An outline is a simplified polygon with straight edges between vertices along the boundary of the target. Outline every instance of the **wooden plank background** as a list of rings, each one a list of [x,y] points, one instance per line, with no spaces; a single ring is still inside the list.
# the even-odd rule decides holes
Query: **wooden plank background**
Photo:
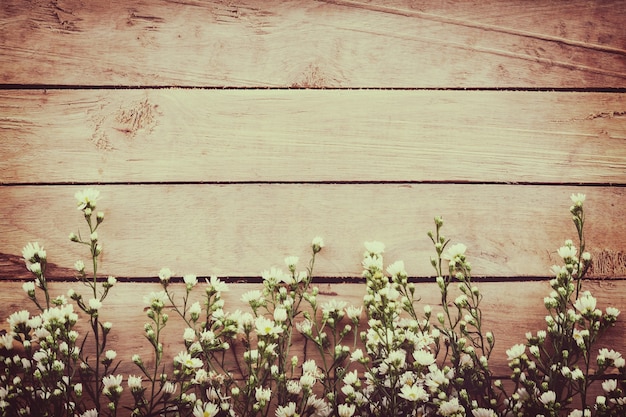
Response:
[[[443,87],[555,87],[584,88],[624,87],[626,82],[624,63],[626,48],[623,1],[537,1],[530,5],[523,1],[505,0],[418,3],[410,0],[390,0],[364,1],[242,0],[235,2],[216,0],[159,1],[129,0],[96,1],[64,0],[42,1],[5,0],[0,8],[0,57],[3,63],[2,82],[9,84],[164,86],[311,87]]]
[[[311,238],[320,234],[328,243],[317,264],[324,294],[357,303],[365,287],[349,280],[359,276],[363,240],[385,241],[387,261],[403,259],[411,276],[427,282],[432,274],[428,237],[434,215],[444,215],[447,236],[465,244],[485,295],[485,314],[498,339],[496,372],[506,374],[505,349],[523,340],[525,331],[543,326],[543,297],[549,292],[548,271],[563,240],[575,236],[568,212],[570,193],[587,193],[588,247],[595,256],[590,287],[603,306],[611,304],[626,312],[626,64],[626,1],[500,1],[416,2],[405,0],[350,1],[334,0],[143,1],[3,0],[0,11],[0,320],[27,304],[20,286],[28,276],[19,255],[27,241],[43,242],[49,254],[54,291],[66,292],[74,261],[85,256],[66,236],[82,227],[80,213],[74,209],[73,192],[95,184],[103,195],[99,206],[108,216],[99,232],[104,246],[102,271],[125,279],[112,293],[110,318],[116,325],[113,337],[122,356],[145,352],[148,344],[134,336],[141,331],[143,311],[136,294],[152,292],[157,271],[167,265],[178,273],[216,274],[234,279],[231,309],[240,307],[237,295],[259,284],[247,283],[288,255],[306,256]],[[626,327],[621,320],[606,343],[624,351]],[[418,284],[424,299],[436,306],[436,289],[430,282]],[[171,354],[178,353],[179,335],[168,339]]]

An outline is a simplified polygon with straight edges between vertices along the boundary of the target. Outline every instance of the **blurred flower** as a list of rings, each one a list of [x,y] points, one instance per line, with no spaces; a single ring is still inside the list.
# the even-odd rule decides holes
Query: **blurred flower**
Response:
[[[572,194],[570,197],[573,204],[577,206],[581,206],[584,202],[586,198],[586,195],[581,193],[576,193],[578,194]]]
[[[565,260],[574,259],[572,258],[576,257],[577,252],[577,248],[573,246],[569,245],[567,245],[559,248],[557,252],[560,257]]]
[[[95,209],[97,200],[98,200],[100,195],[99,191],[91,188],[90,188],[75,192],[75,198],[77,201],[77,208],[80,210],[91,209],[91,210]]]
[[[204,403],[197,403],[193,410],[193,417],[213,417],[218,414],[220,410],[218,406],[213,403],[208,402]]]
[[[158,275],[161,282],[164,283],[168,283],[173,274],[172,272],[169,268],[163,267],[165,268],[161,268]]]
[[[555,403],[556,399],[556,393],[553,391],[548,391],[543,393],[542,393],[539,399],[543,404],[547,405]]]
[[[453,245],[449,247],[446,253],[442,255],[442,258],[450,261],[462,258],[465,256],[465,251],[466,253],[467,248],[464,244],[460,243]]]
[[[586,291],[575,301],[574,306],[583,315],[591,313],[596,309],[596,299],[592,296],[590,292]]]
[[[370,256],[381,255],[383,252],[384,254],[385,246],[382,242],[376,241],[367,241],[369,242],[364,242],[364,245],[366,249],[364,256]]]
[[[526,346],[523,344],[517,344],[510,348],[510,349],[506,350],[507,358],[510,361],[520,357],[521,356],[525,353]]]
[[[311,246],[314,253],[316,253],[320,252],[323,247],[325,246],[324,243],[323,239],[320,237],[315,237],[312,241]]]
[[[339,405],[338,406],[338,413],[339,417],[352,417],[354,414],[356,410],[356,406],[353,404],[341,404]]]
[[[429,397],[427,392],[422,386],[415,384],[411,386],[407,385],[403,385],[400,391],[399,396],[413,402],[423,402],[427,401]]]
[[[33,243],[29,242],[22,250],[23,257],[27,264],[31,262],[38,262],[41,260],[45,260],[47,255],[45,250],[42,245],[41,247],[37,241]]]

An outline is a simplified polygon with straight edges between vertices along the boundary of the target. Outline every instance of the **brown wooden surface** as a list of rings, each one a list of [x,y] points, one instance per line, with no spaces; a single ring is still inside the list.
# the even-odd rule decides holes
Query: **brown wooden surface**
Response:
[[[0,153],[0,183],[108,182],[253,181],[416,181],[576,183],[626,184],[626,96],[622,94],[478,91],[326,90],[207,90],[167,89],[163,90],[64,90],[0,91]]]
[[[597,276],[625,276],[626,224],[621,219],[626,198],[626,187],[610,187],[424,184],[234,184],[227,185],[189,184],[185,185],[118,185],[98,186],[102,198],[97,209],[106,212],[106,219],[99,229],[100,242],[104,245],[101,272],[122,277],[154,277],[164,265],[180,273],[217,274],[221,276],[256,276],[273,265],[281,266],[285,256],[295,255],[305,259],[310,252],[310,239],[319,235],[325,239],[328,248],[316,267],[320,277],[360,276],[363,241],[376,240],[385,242],[387,261],[404,260],[410,273],[416,276],[430,276],[434,273],[429,260],[434,251],[426,233],[434,227],[433,218],[441,214],[446,222],[445,235],[468,246],[474,274],[499,277],[549,276],[549,267],[558,261],[556,251],[566,238],[576,239],[576,233],[568,211],[571,192],[587,193],[587,245],[600,262]],[[0,225],[0,253],[19,258],[23,246],[30,241],[39,241],[47,250],[49,262],[71,269],[76,260],[89,256],[84,247],[68,241],[69,232],[85,232],[86,225],[75,205],[73,194],[83,186],[1,186],[0,211],[5,217]],[[21,268],[1,268],[0,277],[11,278],[25,274]],[[9,256],[5,264],[15,264]]]
[[[549,283],[543,282],[479,283],[479,288],[484,297],[482,305],[485,330],[490,330],[495,334],[496,346],[492,358],[492,369],[495,375],[506,378],[510,373],[507,364],[505,351],[515,344],[525,342],[525,332],[545,329],[545,317],[547,313],[543,305],[543,300],[550,292]],[[159,284],[118,283],[105,301],[100,319],[113,322],[113,329],[109,337],[111,347],[118,351],[118,359],[125,361],[118,370],[125,375],[136,374],[138,370],[130,359],[136,353],[141,355],[147,364],[152,363],[150,345],[143,335],[143,324],[148,322],[144,309],[143,296],[162,288]],[[596,281],[585,286],[598,299],[598,308],[603,309],[610,305],[626,310],[626,281]],[[365,289],[364,284],[321,284],[318,302],[322,303],[334,297],[356,306],[361,305]],[[5,311],[28,309],[35,313],[34,307],[21,288],[21,283],[14,282],[2,284],[5,291],[0,292],[0,305],[7,306],[0,314],[2,322],[8,316]],[[182,336],[185,326],[173,311],[168,311],[170,319],[164,333],[164,351],[170,361],[179,351],[183,350]],[[224,311],[251,311],[240,300],[242,294],[253,289],[261,289],[263,284],[230,284],[230,292],[222,293],[225,300]],[[422,298],[418,303],[418,310],[428,303],[433,309],[434,314],[440,310],[440,295],[436,284],[432,283],[417,284],[416,294]],[[626,336],[626,323],[620,319],[615,327],[609,331],[598,345],[598,349],[604,346],[621,347]],[[66,294],[69,287],[80,293],[84,289],[79,283],[52,283],[52,295]],[[298,337],[294,339],[293,353],[298,354],[303,349]],[[184,292],[184,286],[175,284],[171,287],[177,292],[179,302]],[[195,292],[199,298],[203,291],[198,287]]]
[[[405,0],[349,1],[270,0],[206,1],[65,0],[43,1],[4,0],[0,8],[0,83],[13,84],[168,86],[357,87],[545,87],[626,87],[626,9],[624,1],[579,0],[566,2],[543,0],[532,2],[508,1],[417,2]]]
[[[543,298],[548,292],[548,268],[557,261],[556,247],[576,235],[567,213],[570,193],[586,192],[588,248],[594,255],[592,290],[602,306],[626,307],[626,243],[626,98],[626,1],[526,1],[510,0],[418,2],[406,0],[173,1],[119,0],[1,0],[0,13],[0,329],[7,327],[6,316],[29,305],[20,285],[29,278],[19,253],[28,241],[40,241],[48,251],[53,292],[63,294],[77,283],[70,282],[74,260],[86,258],[82,247],[68,241],[68,233],[86,230],[72,199],[74,192],[96,182],[107,219],[99,231],[104,248],[100,272],[129,279],[115,287],[103,311],[114,324],[111,342],[123,361],[121,373],[137,373],[130,360],[133,353],[148,354],[148,344],[141,335],[145,320],[141,296],[159,288],[152,281],[163,265],[179,274],[217,275],[246,280],[296,254],[306,263],[311,238],[320,234],[327,244],[317,263],[317,276],[325,279],[323,294],[360,304],[364,284],[332,283],[333,278],[360,277],[363,240],[381,240],[387,245],[385,261],[404,260],[410,275],[425,279],[433,274],[428,260],[433,252],[426,234],[435,215],[444,215],[446,236],[466,244],[475,275],[489,277],[496,282],[481,282],[487,326],[496,334],[497,347],[492,366],[497,375],[508,375],[504,350],[524,340],[524,332],[544,328]],[[181,349],[181,328],[172,320],[164,343],[170,359]],[[622,316],[604,344],[624,352],[626,327]],[[226,298],[231,310],[242,308],[240,294],[260,284],[236,282]],[[439,296],[433,283],[418,284],[424,302],[437,306]]]

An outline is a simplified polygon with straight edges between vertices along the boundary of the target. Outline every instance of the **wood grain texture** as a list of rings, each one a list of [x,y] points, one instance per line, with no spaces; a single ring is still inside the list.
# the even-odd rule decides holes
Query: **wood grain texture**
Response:
[[[484,297],[482,301],[484,329],[493,331],[497,344],[492,357],[491,368],[496,376],[506,377],[510,375],[505,351],[513,345],[525,342],[525,332],[544,329],[546,311],[542,299],[550,293],[548,282],[517,282],[507,284],[497,283],[478,283],[479,289]],[[118,372],[125,375],[137,373],[137,369],[131,360],[133,354],[140,354],[147,365],[152,363],[150,346],[143,336],[143,324],[148,321],[144,310],[143,297],[162,288],[158,284],[118,283],[104,303],[101,319],[113,322],[113,328],[108,341],[118,353],[118,359],[123,360]],[[588,282],[585,287],[598,299],[598,308],[614,307],[626,311],[626,281]],[[21,283],[0,281],[0,328],[6,327],[6,318],[14,311],[31,308],[31,303],[21,289]],[[356,306],[361,305],[365,289],[364,284],[320,284],[319,304],[332,298],[342,300]],[[184,349],[182,338],[185,324],[171,311],[170,320],[164,331],[164,351],[169,361],[180,351]],[[230,286],[230,291],[222,294],[225,301],[224,311],[231,312],[237,310],[250,311],[249,307],[240,301],[241,295],[249,290],[261,288],[261,284],[239,284]],[[620,317],[615,327],[609,330],[597,347],[609,346],[619,351],[626,349],[626,324]],[[417,284],[416,295],[422,297],[418,304],[418,310],[427,304],[432,306],[435,315],[440,309],[441,301],[439,291],[434,283]],[[52,283],[51,288],[52,295],[65,294],[70,287],[79,292],[84,288],[78,283]],[[293,353],[302,357],[303,344],[301,338],[294,338]],[[171,286],[181,298],[185,288],[180,284]],[[200,295],[202,291],[197,289],[196,294]]]
[[[0,154],[0,183],[111,182],[250,182],[422,181],[626,184],[626,96],[622,94],[479,91],[267,90],[148,89],[144,90],[62,90],[0,91]]]
[[[626,86],[626,33],[623,23],[626,13],[623,0],[557,2],[542,0],[532,4],[516,1],[417,2],[405,0],[349,1],[261,0],[221,1],[171,1],[117,0],[108,2],[69,0],[40,1],[4,0],[0,9],[0,82],[7,84],[170,86],[357,87],[583,87],[601,88]]]
[[[307,259],[312,237],[323,236],[327,245],[317,264],[318,275],[329,277],[360,277],[363,241],[378,240],[386,243],[386,261],[404,260],[411,276],[433,276],[430,258],[434,253],[426,233],[434,228],[433,217],[441,214],[446,222],[444,233],[454,241],[466,243],[475,275],[501,277],[548,276],[550,266],[557,262],[556,250],[565,240],[577,236],[568,211],[571,192],[587,193],[587,248],[602,262],[596,276],[625,276],[626,225],[622,220],[626,191],[625,187],[594,187],[432,184],[192,184],[188,185],[99,185],[102,197],[97,209],[106,212],[106,219],[98,231],[104,249],[100,272],[121,277],[155,277],[161,267],[166,266],[181,274],[189,273],[238,277],[254,277],[273,266],[282,266],[284,257],[292,255]],[[5,279],[27,275],[22,266],[16,270],[16,258],[27,241],[38,241],[46,247],[50,261],[63,268],[72,268],[75,261],[88,256],[83,246],[70,242],[67,237],[70,232],[85,232],[86,225],[75,205],[73,194],[83,186],[2,186],[0,190],[0,212],[5,217],[0,224],[0,252],[5,256],[0,272]]]

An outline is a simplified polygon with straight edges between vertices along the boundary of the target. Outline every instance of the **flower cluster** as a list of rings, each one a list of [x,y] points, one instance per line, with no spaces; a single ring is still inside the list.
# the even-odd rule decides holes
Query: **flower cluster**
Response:
[[[15,312],[7,319],[9,326],[7,333],[0,337],[0,415],[60,415],[94,415],[105,409],[115,416],[120,397],[122,375],[113,375],[118,364],[116,351],[107,348],[108,336],[112,328],[112,323],[100,320],[105,298],[116,282],[115,277],[109,277],[103,282],[99,282],[97,272],[102,246],[99,242],[97,229],[104,220],[104,212],[93,213],[100,193],[92,189],[76,192],[77,207],[82,213],[89,229],[88,238],[84,239],[79,234],[71,233],[70,240],[88,247],[91,259],[92,273],[88,275],[84,262],[80,260],[75,263],[76,279],[88,288],[85,296],[73,290],[52,297],[46,277],[47,253],[39,243],[27,243],[22,252],[27,269],[34,275],[34,281],[25,282],[22,288],[36,307],[36,313],[26,310]],[[81,317],[88,321],[91,332],[83,335],[74,328]]]
[[[585,195],[577,194],[571,196],[573,205],[569,208],[578,233],[578,247],[569,239],[557,251],[563,265],[554,265],[551,270],[555,277],[550,281],[551,293],[543,300],[548,313],[545,317],[547,329],[527,333],[527,343],[516,345],[506,351],[516,388],[508,404],[508,411],[520,416],[533,414],[551,416],[568,412],[570,416],[613,415],[623,415],[626,411],[623,387],[618,388],[618,378],[623,385],[626,372],[626,363],[617,352],[603,348],[598,350],[596,346],[602,333],[615,324],[620,311],[613,307],[607,307],[604,312],[597,308],[597,301],[589,291],[582,291],[582,281],[591,264],[591,254],[585,251],[585,242],[583,228],[585,220],[583,206]],[[606,394],[597,396],[593,402],[589,397],[590,386],[600,381]],[[572,404],[576,404],[576,408],[570,409]]]
[[[72,232],[70,240],[87,247],[91,258],[89,269],[81,259],[75,263],[76,279],[88,289],[84,295],[71,289],[67,294],[53,296],[46,280],[47,251],[37,243],[29,243],[23,250],[26,267],[35,277],[22,287],[37,309],[16,311],[7,318],[8,328],[0,337],[0,416],[46,415],[84,417],[127,415],[131,416],[262,417],[443,416],[503,417],[522,416],[623,416],[626,412],[626,360],[616,350],[599,346],[602,334],[614,325],[621,311],[611,306],[601,310],[591,292],[584,288],[583,280],[592,263],[584,238],[584,194],[572,194],[570,212],[578,234],[577,242],[568,240],[557,251],[562,263],[551,268],[550,292],[543,301],[547,312],[544,329],[526,333],[526,341],[500,350],[506,353],[512,376],[503,382],[494,376],[489,364],[496,345],[494,334],[484,327],[481,290],[473,281],[465,244],[453,244],[442,234],[443,218],[435,218],[435,230],[428,233],[436,254],[431,258],[440,299],[439,306],[421,305],[416,285],[400,260],[385,266],[385,244],[367,241],[361,262],[366,291],[361,305],[355,306],[336,298],[320,299],[320,290],[313,284],[314,264],[325,243],[318,237],[311,242],[309,263],[300,270],[298,256],[286,257],[283,268],[273,267],[261,273],[263,285],[239,296],[247,311],[227,309],[225,294],[231,287],[217,276],[201,279],[193,274],[176,275],[166,267],[157,273],[161,288],[143,297],[146,319],[142,333],[152,350],[149,356],[134,354],[130,359],[136,371],[125,375],[117,372],[120,358],[108,345],[112,324],[103,320],[107,304],[106,297],[118,280],[97,275],[102,248],[97,230],[104,220],[104,213],[95,211],[100,194],[92,188],[76,193],[77,206],[89,227],[87,238]],[[89,324],[85,336],[75,329],[79,319]],[[171,345],[178,347],[176,352],[164,352]],[[168,338],[177,333],[179,345]],[[170,317],[178,324],[169,329]]]

